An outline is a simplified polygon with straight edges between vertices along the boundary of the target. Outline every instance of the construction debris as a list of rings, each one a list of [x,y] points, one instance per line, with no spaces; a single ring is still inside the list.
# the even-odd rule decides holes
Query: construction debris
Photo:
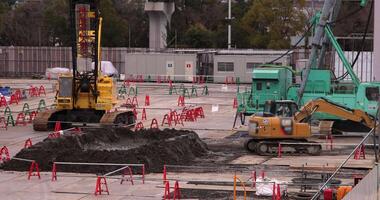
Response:
[[[164,164],[179,164],[183,165],[187,164],[195,158],[200,157],[207,154],[208,150],[206,144],[200,140],[197,134],[191,131],[183,131],[171,129],[160,130],[156,129],[148,130],[142,130],[134,132],[126,128],[93,128],[89,129],[84,129],[83,133],[64,136],[59,138],[48,138],[26,149],[23,149],[14,157],[34,160],[38,163],[41,171],[51,171],[52,166],[52,162],[86,162],[109,163],[138,163],[145,164],[147,172],[159,172]],[[111,167],[93,166],[84,167],[78,166],[66,165],[64,166],[59,166],[59,171],[72,172],[101,173],[115,169]],[[21,162],[17,160],[11,160],[3,165],[4,170],[24,171],[29,168],[29,163]]]

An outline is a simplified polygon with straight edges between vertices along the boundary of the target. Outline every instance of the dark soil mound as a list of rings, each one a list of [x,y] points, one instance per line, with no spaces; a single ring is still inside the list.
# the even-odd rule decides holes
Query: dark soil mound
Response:
[[[52,162],[81,162],[145,164],[147,172],[161,172],[164,164],[183,165],[189,164],[195,158],[206,154],[208,150],[206,144],[200,140],[198,136],[195,132],[170,129],[160,130],[143,130],[136,132],[131,131],[125,128],[90,128],[83,130],[83,134],[73,135],[66,135],[60,138],[54,139],[47,139],[34,145],[30,148],[22,150],[14,157],[35,160],[39,165],[41,171],[50,171],[52,167]],[[119,166],[95,166],[73,165],[59,165],[57,171],[91,173],[104,173],[121,167]],[[1,167],[5,170],[28,171],[30,163],[15,160],[11,160]]]

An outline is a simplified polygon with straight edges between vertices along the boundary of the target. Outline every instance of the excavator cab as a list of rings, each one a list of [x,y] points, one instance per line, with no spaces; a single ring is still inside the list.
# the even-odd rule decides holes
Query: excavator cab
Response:
[[[266,101],[264,107],[264,113],[274,115],[272,116],[287,117],[293,117],[298,110],[298,106],[297,105],[294,101],[288,100],[268,100],[270,101]]]

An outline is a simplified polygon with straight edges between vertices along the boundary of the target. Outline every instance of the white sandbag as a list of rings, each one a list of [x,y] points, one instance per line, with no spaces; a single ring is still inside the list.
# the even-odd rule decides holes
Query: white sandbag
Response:
[[[281,181],[274,179],[264,178],[264,181],[260,176],[256,181],[256,195],[261,196],[272,196],[273,194],[273,184],[276,183],[275,193],[276,191],[277,193],[277,185],[280,184],[280,191],[282,195],[285,192],[283,191],[287,191],[287,182]]]
[[[118,71],[117,70],[112,63],[113,62],[107,61],[101,61],[101,71],[102,75],[108,75],[106,76],[116,75],[116,76],[118,75]],[[94,61],[92,64],[92,69],[94,69],[95,65]]]
[[[48,68],[46,69],[45,78],[50,79],[48,78],[53,79],[58,79],[58,76],[61,74],[71,73],[72,71],[71,69],[67,68],[60,67],[56,67],[54,68]]]

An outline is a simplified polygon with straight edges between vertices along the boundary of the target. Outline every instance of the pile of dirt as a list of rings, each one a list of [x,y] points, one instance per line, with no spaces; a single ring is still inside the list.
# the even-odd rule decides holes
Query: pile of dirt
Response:
[[[169,129],[161,130],[143,130],[135,132],[125,128],[89,128],[82,130],[82,133],[75,135],[68,135],[55,139],[46,138],[44,141],[38,143],[27,149],[22,150],[14,157],[35,160],[39,165],[41,171],[50,171],[52,167],[52,162],[81,162],[145,164],[147,172],[161,172],[164,164],[181,165],[186,165],[196,158],[208,154],[207,144],[203,143],[195,132],[189,131]],[[121,167],[70,165],[59,165],[57,171],[89,173],[104,173]],[[15,160],[11,160],[2,166],[4,170],[27,171],[31,163]]]

